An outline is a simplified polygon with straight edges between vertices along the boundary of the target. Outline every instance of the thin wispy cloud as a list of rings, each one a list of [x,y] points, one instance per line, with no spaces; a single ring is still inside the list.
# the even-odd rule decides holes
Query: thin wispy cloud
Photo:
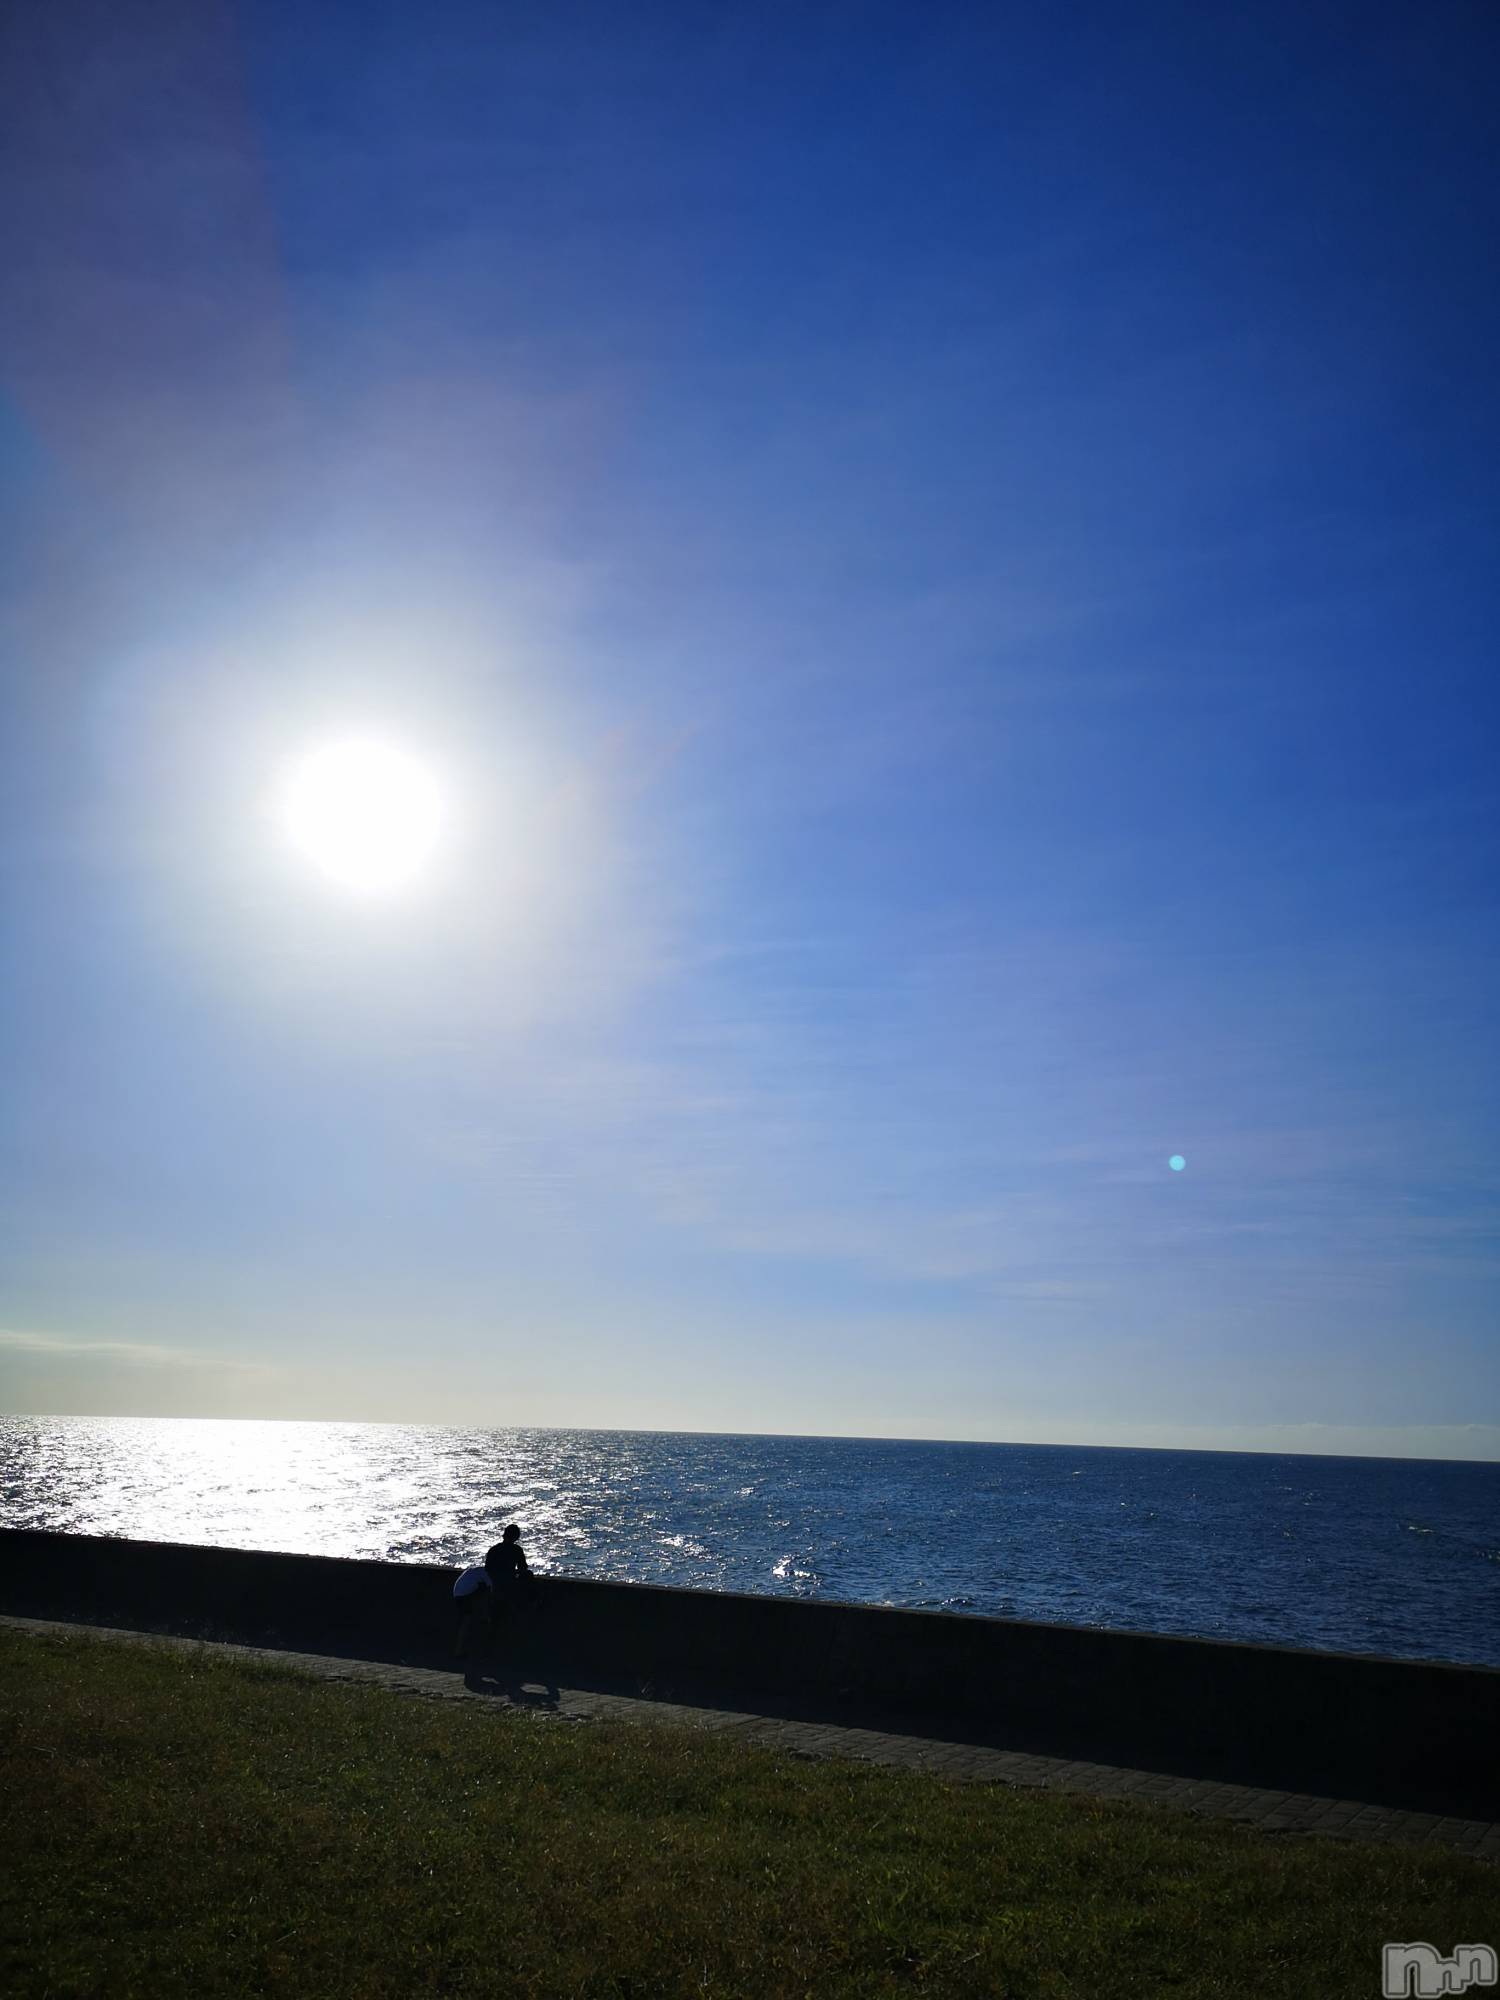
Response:
[[[207,1370],[217,1374],[260,1376],[269,1372],[263,1363],[209,1350],[183,1349],[152,1342],[91,1339],[22,1330],[0,1329],[0,1352],[86,1366],[97,1361],[143,1370],[172,1369]]]

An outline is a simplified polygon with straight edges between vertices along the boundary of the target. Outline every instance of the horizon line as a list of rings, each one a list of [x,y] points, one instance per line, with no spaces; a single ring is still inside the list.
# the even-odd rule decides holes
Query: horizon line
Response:
[[[575,1432],[604,1436],[679,1437],[956,1446],[1028,1450],[1131,1451],[1181,1455],[1292,1457],[1373,1463],[1494,1466],[1500,1458],[1433,1457],[1419,1453],[1398,1454],[1268,1447],[1079,1442],[1062,1439],[1043,1440],[912,1436],[891,1434],[758,1431],[587,1424],[457,1423],[434,1419],[338,1418],[311,1416],[250,1416],[163,1414],[0,1411],[0,1420],[162,1423],[299,1423],[382,1428],[565,1434]],[[1454,1431],[1500,1430],[1500,1425],[1466,1424],[1421,1426]],[[1308,1429],[1341,1427],[1307,1425]]]

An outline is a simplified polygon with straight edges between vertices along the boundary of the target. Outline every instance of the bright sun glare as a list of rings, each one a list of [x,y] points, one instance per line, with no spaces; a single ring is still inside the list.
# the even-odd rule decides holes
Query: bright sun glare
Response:
[[[389,744],[370,738],[327,744],[304,756],[289,773],[280,800],[282,824],[295,846],[337,885],[370,895],[402,887],[420,872],[438,842],[442,817],[440,790],[431,773],[419,760]]]

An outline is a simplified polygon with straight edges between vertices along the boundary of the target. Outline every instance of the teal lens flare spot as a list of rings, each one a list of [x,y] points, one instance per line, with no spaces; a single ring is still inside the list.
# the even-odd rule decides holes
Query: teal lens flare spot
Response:
[[[1186,1162],[1185,1157],[1179,1154],[1173,1154],[1169,1160],[1169,1166],[1175,1172],[1180,1172],[1185,1168]]]

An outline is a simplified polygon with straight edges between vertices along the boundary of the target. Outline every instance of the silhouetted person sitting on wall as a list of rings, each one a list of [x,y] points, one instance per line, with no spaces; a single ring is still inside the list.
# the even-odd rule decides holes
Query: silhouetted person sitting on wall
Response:
[[[512,1614],[534,1599],[534,1579],[521,1544],[519,1525],[511,1524],[505,1528],[501,1541],[488,1550],[484,1566],[492,1586],[492,1602],[496,1618]]]
[[[484,1569],[496,1591],[496,1602],[518,1604],[529,1595],[532,1584],[532,1566],[526,1560],[526,1550],[520,1546],[520,1529],[513,1520],[484,1560]]]

